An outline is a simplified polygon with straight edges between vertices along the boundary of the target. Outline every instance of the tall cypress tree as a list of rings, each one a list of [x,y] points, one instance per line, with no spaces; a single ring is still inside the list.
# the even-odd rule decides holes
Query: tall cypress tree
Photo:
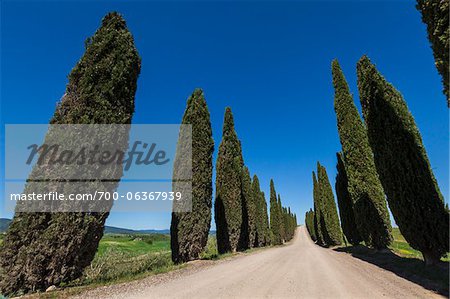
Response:
[[[368,129],[369,140],[372,146],[378,172],[384,188],[388,196],[389,206],[402,234],[412,247],[421,251],[427,263],[433,263],[449,250],[449,215],[445,208],[443,198],[431,168],[421,136],[413,117],[400,93],[382,77],[375,67],[365,55],[357,63],[358,85],[364,118]]]
[[[317,179],[318,181],[323,211],[322,217],[324,225],[322,228],[325,233],[324,235],[325,241],[327,245],[332,246],[341,244],[342,236],[340,228],[338,215],[335,200],[325,167],[318,163],[318,167],[317,171],[318,175]]]
[[[316,176],[315,172],[313,170],[312,174],[313,184],[313,189],[314,211],[314,229],[316,233],[317,241],[318,245],[325,245],[325,242],[322,230],[322,205],[321,198],[319,194],[319,185]]]
[[[284,219],[284,209],[282,205],[281,200],[280,194],[278,194],[278,205],[277,210],[278,216],[278,221],[280,236],[282,242],[286,240],[285,222]]]
[[[258,247],[262,246],[262,241],[264,233],[263,232],[263,223],[262,216],[263,210],[261,198],[261,193],[259,180],[256,174],[253,177],[251,188],[252,186],[252,194],[255,204],[255,236],[254,247]]]
[[[271,233],[269,221],[268,211],[267,207],[267,203],[264,192],[261,192],[261,199],[262,203],[261,204],[263,208],[263,223],[264,239],[263,246],[267,246],[271,244]]]
[[[267,206],[265,201],[264,196],[260,189],[260,185],[258,177],[254,174],[252,184],[252,193],[253,199],[255,203],[255,234],[254,247],[259,247],[267,245]]]
[[[51,285],[55,285],[78,278],[86,266],[92,261],[103,233],[105,221],[108,215],[109,207],[103,212],[31,213],[25,212],[16,213],[5,237],[0,254],[0,266],[5,274],[0,280],[0,293],[9,294],[21,291],[44,290]],[[126,26],[124,19],[117,13],[110,13],[103,18],[101,26],[86,43],[85,53],[70,74],[66,91],[50,122],[52,124],[130,124],[134,108],[134,99],[140,67],[140,59],[134,44],[133,38]],[[122,168],[116,167],[115,172],[118,179],[106,184],[109,191],[114,191],[122,174]],[[62,168],[49,167],[44,170],[50,178]],[[25,193],[31,193],[35,188],[37,183],[30,181],[25,187]],[[68,182],[67,190],[77,190],[76,186]],[[89,185],[103,186],[102,182],[96,181]],[[121,141],[126,144],[128,137],[128,131]],[[34,171],[43,170],[36,166],[29,177],[33,177]],[[43,188],[50,188],[48,183]]]
[[[273,180],[271,178],[270,185],[270,226],[272,237],[272,243],[273,245],[277,245],[282,244],[282,242],[280,228],[279,208],[278,203],[277,196]]]
[[[242,188],[241,175],[243,164],[241,145],[234,128],[234,122],[231,110],[228,106],[225,112],[223,128],[223,133],[216,164],[216,188],[215,211],[215,219],[217,230],[216,234],[219,253],[234,252],[239,248],[241,238],[242,216]]]
[[[384,192],[376,170],[372,152],[367,135],[366,129],[361,119],[349,90],[347,83],[337,60],[333,60],[332,67],[333,83],[335,91],[334,104],[337,120],[337,124],[345,162],[345,167],[348,179],[348,188],[353,204],[353,209],[358,230],[360,235],[367,245],[377,248],[386,248],[392,241],[391,227]]]
[[[244,248],[251,248],[255,247],[256,233],[257,210],[256,201],[258,197],[255,197],[252,187],[252,183],[250,175],[248,168],[244,166],[242,174],[242,182],[243,204],[243,224],[245,224],[245,228],[242,232],[243,236],[241,238],[243,243],[242,246]]]
[[[449,46],[450,42],[449,40],[450,36],[449,19],[449,0],[443,0],[439,1],[435,0],[417,0],[417,4],[416,8],[422,13],[422,20],[427,26],[428,37],[433,51],[436,67],[442,78],[442,82],[444,86],[444,90],[443,91],[447,98],[447,103],[450,108],[449,79]]]
[[[305,224],[308,231],[310,235],[312,240],[316,242],[317,238],[315,231],[314,224],[314,212],[311,208],[310,210],[306,212],[305,217]]]
[[[353,202],[350,196],[348,189],[348,180],[343,159],[342,153],[337,153],[337,171],[335,187],[336,194],[338,203],[342,229],[344,234],[349,242],[354,245],[358,245],[362,240],[357,229],[353,208]]]
[[[212,197],[212,157],[214,149],[214,145],[210,120],[210,116],[202,89],[196,89],[188,99],[186,109],[183,116],[182,123],[191,125],[192,131],[191,139],[192,145],[191,163],[187,163],[187,158],[182,155],[187,145],[183,143],[187,140],[183,135],[179,137],[178,145],[182,150],[176,154],[174,165],[174,173],[186,170],[182,168],[190,167],[188,171],[192,169],[192,210],[189,212],[181,212],[177,211],[176,206],[178,202],[174,201],[174,210],[172,214],[171,229],[171,244],[172,260],[176,263],[186,262],[191,260],[198,259],[200,254],[206,246],[209,233],[211,219]],[[178,177],[174,175],[174,181]],[[176,182],[173,187],[176,188]]]

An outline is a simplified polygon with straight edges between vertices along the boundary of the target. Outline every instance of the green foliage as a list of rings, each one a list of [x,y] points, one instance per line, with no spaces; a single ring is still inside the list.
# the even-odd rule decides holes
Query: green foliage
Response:
[[[216,166],[216,188],[215,211],[215,219],[217,230],[217,241],[219,253],[234,252],[238,249],[241,238],[242,216],[242,188],[241,175],[243,164],[241,145],[234,128],[233,114],[228,106],[225,112],[222,141],[219,147],[219,151]]]
[[[252,184],[252,188],[253,198],[255,202],[256,208],[255,215],[256,213],[255,224],[255,230],[256,228],[255,236],[255,240],[254,247],[260,247],[265,246],[270,244],[270,237],[268,217],[267,210],[267,204],[263,193],[260,189],[260,185],[258,177],[254,174]]]
[[[353,208],[353,202],[351,198],[350,194],[348,190],[348,180],[342,153],[337,153],[337,172],[336,179],[335,188],[339,209],[341,224],[343,232],[349,242],[354,245],[358,245],[362,240],[357,229]]]
[[[242,236],[241,238],[242,242],[242,247],[246,249],[249,248],[257,247],[256,240],[256,232],[257,210],[257,200],[259,200],[259,193],[255,196],[253,191],[251,177],[248,168],[244,166],[242,173],[242,183],[243,205],[243,223]]]
[[[284,214],[283,207],[282,207],[280,194],[278,194],[278,198],[277,205],[278,203],[277,210],[278,216],[277,214],[278,219],[279,231],[280,237],[283,243],[286,239],[286,236],[284,220]]]
[[[359,92],[370,143],[372,147],[378,172],[388,199],[389,205],[395,220],[405,238],[412,247],[421,251],[428,263],[436,261],[449,250],[449,215],[445,208],[443,199],[430,165],[419,131],[402,95],[382,77],[367,57],[363,56],[358,63],[357,67]]]
[[[297,225],[295,218],[295,214],[291,213],[290,207],[284,207],[283,209],[284,227],[285,237],[285,241],[290,241],[293,237],[294,236]]]
[[[384,192],[376,170],[373,154],[369,142],[366,131],[349,90],[349,88],[338,62],[335,59],[332,64],[333,85],[335,90],[334,105],[337,119],[337,123],[343,155],[345,162],[345,168],[348,180],[348,190],[353,203],[353,207],[355,219],[358,231],[361,237],[367,245],[377,248],[385,248],[392,242],[391,227]]]
[[[261,191],[261,205],[263,209],[262,212],[262,221],[261,232],[263,232],[264,233],[263,238],[261,238],[263,246],[266,246],[271,245],[271,240],[272,240],[270,227],[268,210],[267,207],[267,201],[264,192]]]
[[[278,193],[278,200],[273,180],[271,180],[270,183],[270,231],[271,243],[274,245],[279,245],[290,240],[294,236],[295,230],[297,225],[295,216],[290,212],[290,207],[289,209],[282,206],[281,199],[280,195]]]
[[[305,224],[308,231],[310,235],[312,240],[316,242],[317,238],[314,225],[314,212],[311,208],[310,210],[306,212],[305,217]]]
[[[9,294],[39,290],[44,290],[49,286],[68,282],[81,276],[85,267],[89,265],[94,257],[99,241],[102,237],[105,221],[109,213],[16,213],[5,237],[0,254],[0,266],[6,275],[0,275],[0,293]],[[103,18],[101,26],[87,43],[85,53],[70,74],[66,91],[51,120],[50,124],[130,124],[134,110],[134,99],[141,62],[132,37],[126,26],[124,19],[118,13],[110,13]],[[60,172],[60,168],[54,167],[45,168],[35,167],[30,175],[32,177],[42,170],[49,177]],[[31,181],[26,184],[26,194],[34,191],[45,192],[42,188],[49,188],[49,184],[36,184]],[[117,186],[117,181],[109,184],[108,190],[114,191]],[[128,132],[121,141],[125,147],[128,137]],[[115,169],[119,180],[122,173],[121,169]],[[104,186],[99,182],[93,182],[91,187],[100,185]],[[48,131],[46,138],[52,135]]]
[[[179,263],[197,259],[207,244],[211,219],[212,197],[212,173],[213,169],[212,160],[214,145],[209,113],[203,93],[201,89],[196,89],[188,99],[186,109],[183,116],[182,124],[190,124],[192,129],[192,139],[185,138],[183,129],[180,133],[178,144],[180,151],[177,150],[174,165],[174,180],[178,179],[178,174],[185,172],[192,171],[192,210],[184,213],[184,209],[177,210],[179,202],[174,202],[174,210],[172,214],[171,229],[171,237],[172,259],[175,263]],[[178,185],[175,181],[173,185],[175,191],[177,191]],[[192,152],[185,149],[192,144]],[[187,154],[191,154],[191,157],[184,157]],[[191,158],[192,163],[188,163]],[[181,188],[186,185],[181,184]]]
[[[417,0],[417,8],[422,14],[422,20],[427,26],[428,38],[431,44],[433,51],[436,67],[442,78],[442,82],[444,86],[444,90],[443,91],[447,98],[447,103],[450,108],[449,79],[449,40],[450,36],[449,21],[449,1],[447,0],[440,1],[434,0]]]
[[[322,222],[323,224],[322,215],[322,204],[323,206],[319,192],[319,186],[315,172],[313,170],[312,174],[313,184],[313,189],[314,211],[314,230],[316,234],[316,239],[318,244],[321,245],[325,245],[325,242],[323,233]]]
[[[321,216],[322,220],[322,231],[326,245],[331,246],[337,245],[341,244],[342,237],[336,205],[326,170],[320,163],[317,163],[317,181],[319,189],[319,195],[321,199],[322,207],[322,211]]]
[[[276,192],[273,180],[271,178],[270,185],[270,226],[272,237],[271,244],[276,245],[282,244],[283,240],[282,239],[280,228],[281,219],[280,218],[281,214],[279,210],[279,206]]]

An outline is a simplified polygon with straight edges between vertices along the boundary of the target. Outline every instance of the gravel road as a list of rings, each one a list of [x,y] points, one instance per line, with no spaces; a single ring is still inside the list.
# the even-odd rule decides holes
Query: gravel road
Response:
[[[81,298],[196,298],[339,298],[444,298],[390,272],[341,252],[319,247],[312,242],[304,226],[298,229],[294,239],[291,243],[284,246],[261,250],[253,253],[240,255],[223,261],[213,262],[194,262],[185,269],[146,278],[138,281],[99,288],[80,294]]]

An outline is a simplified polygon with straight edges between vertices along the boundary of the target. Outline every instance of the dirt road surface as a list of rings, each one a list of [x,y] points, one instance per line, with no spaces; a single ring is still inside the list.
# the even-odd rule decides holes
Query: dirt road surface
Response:
[[[319,247],[312,242],[304,226],[297,230],[295,238],[291,243],[284,246],[267,249],[202,266],[196,267],[195,263],[186,269],[179,270],[179,274],[169,273],[152,276],[139,281],[98,288],[82,294],[83,298],[201,298],[340,298],[444,298],[436,294],[381,268],[353,257],[348,254]]]

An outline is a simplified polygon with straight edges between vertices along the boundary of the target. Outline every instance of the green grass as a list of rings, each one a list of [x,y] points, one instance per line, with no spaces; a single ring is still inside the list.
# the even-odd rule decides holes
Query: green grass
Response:
[[[107,234],[101,239],[97,253],[98,257],[104,255],[108,250],[112,250],[132,256],[137,256],[154,252],[166,252],[170,251],[170,237],[166,235],[152,234],[154,235],[131,235],[111,234]]]
[[[200,258],[206,260],[215,260],[220,258],[220,256],[217,249],[217,241],[216,236],[213,236],[209,235],[207,245],[204,251],[200,254]]]
[[[96,283],[101,283],[112,282],[137,277],[144,274],[158,273],[168,271],[174,266],[171,260],[170,245],[170,237],[166,235],[155,234],[145,235],[107,234],[101,239],[98,250],[90,266],[86,268],[82,277],[69,285],[86,285]]]
[[[394,240],[392,244],[389,248],[394,252],[399,255],[403,257],[420,259],[423,260],[423,257],[421,253],[410,246],[402,235],[399,229],[400,228],[393,228],[393,234]],[[449,262],[450,260],[450,255],[448,252],[441,260],[445,262]]]

